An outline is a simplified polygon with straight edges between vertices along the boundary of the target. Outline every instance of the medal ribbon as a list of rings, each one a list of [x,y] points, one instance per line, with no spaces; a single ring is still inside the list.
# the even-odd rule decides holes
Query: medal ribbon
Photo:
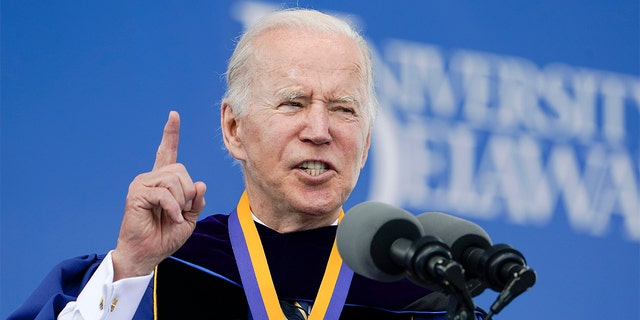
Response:
[[[262,244],[256,227],[251,215],[248,197],[245,190],[242,195],[235,212],[231,213],[229,220],[229,231],[231,243],[251,313],[254,319],[286,319],[280,305],[271,276]],[[324,275],[317,295],[310,314],[309,320],[338,319],[346,299],[353,274],[353,271],[344,265],[337,249],[335,239],[333,245]],[[338,220],[342,219],[345,212],[341,210]]]

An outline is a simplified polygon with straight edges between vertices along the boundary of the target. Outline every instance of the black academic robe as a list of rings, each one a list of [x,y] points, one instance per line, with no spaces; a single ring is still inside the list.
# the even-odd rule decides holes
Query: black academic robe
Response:
[[[198,222],[194,233],[176,253],[159,264],[133,319],[152,319],[155,307],[158,319],[250,319],[249,311],[229,237],[228,226],[228,215],[212,215]],[[279,300],[313,302],[318,291],[336,233],[336,225],[298,232],[280,234],[260,224],[256,223]],[[431,291],[406,280],[394,282],[379,282],[354,274],[350,289],[340,319],[444,319],[447,300],[443,294]],[[102,255],[89,255],[65,261],[54,269],[21,308],[7,319],[54,319],[66,304],[76,298],[101,261]],[[482,315],[478,312],[477,319],[482,319]]]

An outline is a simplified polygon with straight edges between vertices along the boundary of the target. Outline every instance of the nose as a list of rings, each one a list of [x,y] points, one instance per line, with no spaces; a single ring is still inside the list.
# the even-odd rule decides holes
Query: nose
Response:
[[[312,105],[306,111],[303,128],[300,132],[300,140],[307,142],[311,142],[315,144],[324,144],[332,142],[332,137],[330,131],[330,117],[328,109],[323,105]]]

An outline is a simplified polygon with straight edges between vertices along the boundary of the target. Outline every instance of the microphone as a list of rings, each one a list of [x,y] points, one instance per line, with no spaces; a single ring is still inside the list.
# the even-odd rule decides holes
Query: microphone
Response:
[[[425,234],[421,223],[416,216],[402,209],[381,202],[369,201],[356,205],[346,213],[338,225],[336,239],[337,248],[345,263],[355,272],[370,279],[387,282],[400,280],[405,276],[415,283],[435,291],[442,291],[448,294],[450,298],[447,310],[447,319],[457,319],[464,320],[474,318],[475,305],[468,290],[462,265],[454,260],[448,246],[439,238],[430,234]]]
[[[482,256],[492,245],[490,237],[484,229],[469,221],[439,212],[427,212],[417,216],[418,220],[421,224],[425,233],[439,237],[449,246],[454,260],[460,262],[467,272],[465,274],[471,295],[476,296],[483,292],[487,283],[481,279],[481,274],[483,269],[480,262]]]
[[[466,272],[468,290],[472,296],[479,295],[487,286],[493,290],[501,293],[496,302],[492,305],[490,314],[496,314],[517,296],[532,287],[536,280],[536,273],[527,266],[524,256],[517,250],[506,244],[493,245],[489,236],[481,227],[469,221],[439,212],[428,212],[416,216],[425,233],[439,237],[450,247],[453,258],[462,264]]]
[[[337,229],[337,248],[345,263],[355,272],[371,279],[386,282],[390,282],[399,280],[406,276],[418,284],[432,288],[438,287],[438,283],[443,277],[440,267],[446,262],[454,262],[447,246],[441,240],[434,237],[423,237],[423,230],[421,224],[414,215],[402,209],[381,202],[369,201],[356,205],[345,214]]]

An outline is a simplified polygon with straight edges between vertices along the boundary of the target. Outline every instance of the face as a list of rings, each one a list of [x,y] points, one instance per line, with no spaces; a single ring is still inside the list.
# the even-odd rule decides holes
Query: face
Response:
[[[370,141],[370,128],[364,105],[365,84],[361,76],[360,68],[362,55],[354,41],[344,36],[339,36],[287,30],[278,30],[263,34],[256,42],[256,56],[254,60],[250,103],[246,114],[241,118],[236,118],[228,106],[223,105],[222,122],[226,145],[234,157],[242,162],[247,190],[253,211],[260,219],[267,218],[257,214],[261,212],[296,214],[303,219],[335,219],[341,207],[353,189],[366,159]]]

